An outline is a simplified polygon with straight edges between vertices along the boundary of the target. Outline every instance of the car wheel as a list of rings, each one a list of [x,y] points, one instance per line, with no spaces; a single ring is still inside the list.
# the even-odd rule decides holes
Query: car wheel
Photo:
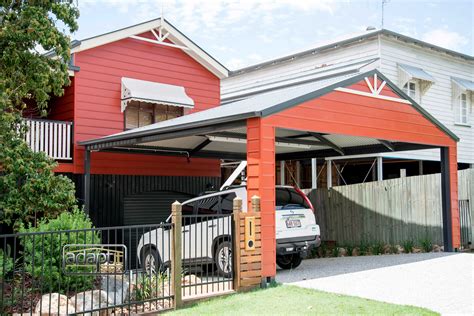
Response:
[[[161,265],[158,252],[154,249],[146,249],[144,252],[142,262],[142,266],[144,270],[147,274],[152,275],[157,274],[157,272],[160,272]]]
[[[279,267],[283,269],[293,269],[297,267],[301,264],[302,260],[301,256],[297,253],[297,254],[284,255],[280,255],[276,257],[276,262]]]
[[[223,241],[225,242],[220,243],[215,252],[214,261],[217,267],[217,272],[218,270],[219,275],[229,278],[233,276],[232,265],[232,250],[231,243],[227,241]]]

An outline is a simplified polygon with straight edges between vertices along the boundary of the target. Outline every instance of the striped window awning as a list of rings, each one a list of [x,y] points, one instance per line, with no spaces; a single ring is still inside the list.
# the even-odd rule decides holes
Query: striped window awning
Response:
[[[130,101],[137,101],[150,103],[184,107],[190,108],[194,108],[194,101],[187,95],[184,86],[179,86],[166,84],[123,77],[121,83],[122,83],[121,104],[121,111],[124,112],[127,106]]]

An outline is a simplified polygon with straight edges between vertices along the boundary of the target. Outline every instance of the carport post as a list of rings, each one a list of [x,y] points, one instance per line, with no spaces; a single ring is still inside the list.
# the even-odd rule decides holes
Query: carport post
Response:
[[[450,173],[449,151],[448,147],[441,147],[440,151],[441,163],[441,183],[442,205],[443,236],[444,248],[444,252],[453,252],[452,226],[451,203]]]
[[[326,161],[327,173],[327,187],[328,189],[332,187],[332,160],[328,160]]]
[[[275,218],[275,127],[261,118],[252,118],[247,120],[247,160],[248,164],[247,169],[247,211],[252,208],[251,198],[255,195],[260,197],[261,213],[261,239],[262,265],[261,276],[267,284],[276,276],[276,241]]]
[[[377,158],[377,181],[379,182],[383,181],[383,157],[379,156]]]
[[[280,185],[285,185],[285,161],[280,161]]]
[[[83,192],[84,198],[84,210],[86,214],[89,214],[90,208],[90,167],[91,151],[86,148],[84,155],[84,179],[83,188],[84,194]]]
[[[311,161],[311,175],[312,183],[311,187],[312,189],[316,189],[317,187],[317,160],[316,158],[312,158]]]

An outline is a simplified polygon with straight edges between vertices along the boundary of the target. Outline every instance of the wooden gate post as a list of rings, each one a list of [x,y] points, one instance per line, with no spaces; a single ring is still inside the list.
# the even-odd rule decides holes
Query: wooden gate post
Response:
[[[242,199],[237,197],[233,201],[233,264],[234,278],[233,285],[235,291],[245,291],[256,287],[261,284],[262,273],[261,254],[261,227],[260,204],[260,199],[257,195],[251,198],[251,208],[246,212],[242,212]],[[253,244],[248,244],[250,240]],[[252,227],[251,229],[247,227]]]
[[[253,196],[252,196],[251,200],[252,212],[259,213],[261,208],[260,203],[260,197],[255,195]]]
[[[234,243],[233,248],[234,248],[233,255],[233,276],[234,278],[233,283],[234,291],[238,291],[240,287],[240,278],[241,280],[240,271],[240,214],[242,210],[242,200],[239,196],[233,199],[233,239]]]
[[[173,232],[172,239],[173,237],[172,246],[172,258],[171,262],[172,290],[174,296],[173,305],[175,309],[182,306],[182,286],[181,282],[182,266],[182,205],[176,200],[172,205],[172,214]]]

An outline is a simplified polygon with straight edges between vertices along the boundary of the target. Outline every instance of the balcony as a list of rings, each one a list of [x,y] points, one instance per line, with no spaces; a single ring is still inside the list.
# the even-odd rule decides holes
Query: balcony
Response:
[[[37,119],[25,119],[26,123],[28,127],[28,131],[25,136],[25,140],[32,150],[36,152],[45,152],[50,157],[56,160],[72,160],[73,135],[72,130],[73,123],[64,121],[43,120]]]

